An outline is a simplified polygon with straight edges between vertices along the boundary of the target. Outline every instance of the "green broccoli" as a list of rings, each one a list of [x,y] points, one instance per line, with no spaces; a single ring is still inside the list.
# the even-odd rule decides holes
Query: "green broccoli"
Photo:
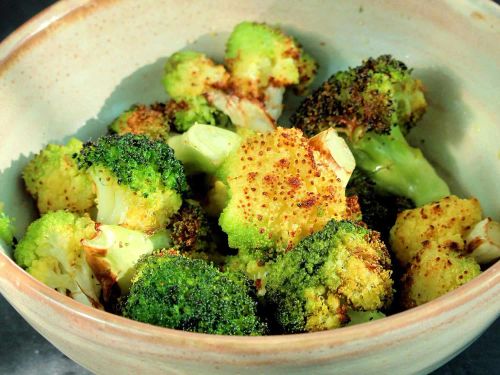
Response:
[[[449,195],[449,189],[445,182],[441,179],[419,149],[411,147],[404,136],[425,111],[427,105],[420,81],[411,77],[411,71],[401,62],[387,55],[372,59],[368,59],[361,66],[337,73],[333,76],[303,102],[291,119],[293,125],[303,130],[305,134],[311,136],[331,126],[345,135],[356,159],[356,165],[367,173],[380,189],[396,195],[409,198],[418,206],[422,205]]]
[[[10,217],[5,214],[3,208],[3,203],[0,202],[0,241],[2,241],[9,246],[13,246],[15,242],[14,232],[13,221]]]
[[[215,125],[226,128],[232,126],[228,117],[209,103],[204,96],[208,91],[216,87],[224,87],[228,79],[228,75],[223,66],[216,64],[202,53],[191,51],[183,51],[173,54],[167,61],[163,81],[165,89],[172,99],[167,105],[166,112],[169,123],[179,132],[185,132],[196,123]]]
[[[240,248],[237,254],[226,257],[224,267],[224,269],[233,272],[241,272],[247,276],[253,283],[258,296],[262,296],[266,294],[267,275],[268,277],[270,267],[274,258],[274,254],[258,249],[254,249]]]
[[[297,85],[300,91],[304,91],[314,78],[317,68],[317,64],[309,55],[305,54],[293,38],[286,35],[279,29],[262,23],[248,22],[242,22],[235,27],[230,36],[226,45],[225,61],[231,76],[228,84],[236,91],[238,96],[245,97],[261,98],[265,95],[265,90],[270,87],[286,88],[286,86]]]
[[[357,196],[362,215],[362,220],[369,228],[380,232],[384,241],[389,240],[389,232],[396,221],[397,215],[404,210],[415,208],[409,199],[392,194],[380,192],[376,187],[373,181],[361,169],[355,169],[347,186],[346,191],[346,196]]]
[[[201,124],[214,125],[224,129],[233,129],[233,126],[229,117],[224,113],[210,104],[205,97],[201,96],[190,98],[185,98],[178,101],[171,100],[167,104],[166,114],[170,125],[177,131],[182,133],[188,130],[195,124]]]
[[[151,140],[142,135],[125,134],[121,136],[117,135],[109,135],[101,137],[94,142],[87,142],[77,157],[79,168],[86,171],[91,177],[95,185],[97,194],[97,222],[104,224],[116,224],[143,231],[152,231],[163,228],[168,224],[172,215],[176,213],[182,204],[182,195],[186,193],[188,189],[183,167],[175,157],[172,149],[164,142]]]
[[[217,170],[231,152],[237,148],[241,141],[241,137],[234,132],[209,125],[199,124],[195,124],[183,134],[173,136],[169,139],[168,144],[174,151],[176,158],[182,162],[187,173],[191,174],[200,172],[212,174]]]
[[[95,204],[95,193],[92,187],[91,178],[83,171],[79,170],[73,156],[81,150],[82,146],[82,142],[73,137],[65,146],[53,144],[48,145],[27,164],[22,173],[22,176],[24,180],[28,191],[37,202],[37,206],[41,214],[51,211],[62,210],[62,209],[81,214],[89,211]]]
[[[125,317],[155,325],[188,331],[204,333],[230,335],[261,335],[265,333],[266,327],[256,315],[256,304],[250,295],[250,288],[245,278],[241,275],[220,272],[216,268],[200,259],[190,259],[180,256],[159,253],[145,258],[138,264],[137,272],[134,277],[130,293],[123,303],[122,312]]]
[[[127,133],[138,134],[143,134],[154,140],[159,140],[166,141],[169,137],[170,128],[166,105],[162,103],[156,103],[150,106],[140,105],[135,105],[115,119],[109,127],[110,133],[122,135]]]
[[[339,221],[332,220],[320,231],[305,238],[292,250],[279,256],[271,266],[267,278],[265,301],[278,326],[286,333],[326,330],[340,327],[349,321],[348,310],[367,311],[385,308],[391,303],[393,293],[391,275],[391,262],[386,247],[380,239],[378,233],[348,221]]]
[[[95,234],[95,224],[88,216],[79,217],[75,214],[64,211],[50,211],[30,224],[25,235],[16,247],[14,253],[14,258],[16,262],[35,278],[61,293],[90,306],[100,307],[99,300],[101,288],[85,259],[85,255],[81,242],[83,240],[92,238]]]
[[[170,232],[166,230],[160,230],[151,235],[148,235],[142,232],[125,228],[117,225],[97,225],[95,236],[89,239],[83,239],[82,243],[88,263],[102,287],[103,300],[108,303],[112,294],[112,289],[117,285],[121,295],[127,294],[130,288],[131,280],[132,276],[135,271],[135,266],[139,259],[143,256],[151,253],[155,250],[166,248],[172,245]]]

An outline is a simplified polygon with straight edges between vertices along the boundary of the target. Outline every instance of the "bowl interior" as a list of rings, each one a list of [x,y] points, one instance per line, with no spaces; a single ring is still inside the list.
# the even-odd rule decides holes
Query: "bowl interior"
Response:
[[[16,233],[19,238],[35,215],[33,202],[24,191],[21,172],[29,159],[49,142],[64,143],[73,135],[83,140],[103,134],[107,125],[122,111],[135,103],[149,103],[167,99],[161,83],[163,65],[167,56],[180,49],[195,49],[221,61],[227,36],[235,24],[244,20],[255,20],[278,24],[297,38],[321,65],[316,86],[337,70],[360,63],[366,57],[390,53],[414,68],[414,74],[424,82],[430,106],[427,114],[411,135],[411,141],[421,147],[457,195],[478,197],[486,214],[500,220],[500,152],[497,141],[500,121],[498,112],[500,8],[486,0],[441,1],[428,6],[419,0],[355,1],[278,1],[256,0],[245,2],[222,0],[215,2],[182,2],[166,0],[141,0],[103,1],[74,0],[59,3],[0,44],[0,201],[5,203],[5,211],[16,219]],[[411,352],[402,342],[413,338],[415,344],[410,350],[419,360],[414,369],[431,368],[478,335],[498,313],[494,311],[498,293],[498,263],[466,287],[428,305],[370,324],[370,329],[351,327],[335,332],[260,338],[218,338],[151,327],[85,307],[64,297],[23,275],[20,269],[8,267],[10,274],[0,274],[10,300],[32,324],[73,358],[93,369],[105,368],[113,357],[99,358],[100,352],[116,349],[117,367],[125,354],[130,356],[121,366],[141,364],[129,339],[149,346],[144,352],[159,366],[172,360],[165,348],[193,353],[193,347],[204,355],[210,349],[216,362],[221,352],[234,353],[252,349],[256,359],[272,365],[276,363],[275,352],[284,351],[282,365],[299,372],[285,352],[291,347],[295,359],[299,356],[304,363],[319,363],[329,350],[340,357],[349,373],[353,366],[346,353],[364,361],[366,369],[387,369]],[[376,350],[391,350],[395,358],[382,363]],[[10,256],[12,250],[0,244],[0,251]],[[300,100],[289,95],[290,109]],[[431,331],[436,332],[433,340],[425,341]],[[87,354],[92,350],[99,352],[93,359]],[[70,340],[58,332],[71,332]],[[0,272],[5,263],[0,253]],[[454,325],[461,323],[463,328],[458,331]],[[385,339],[389,349],[379,343]],[[65,342],[74,340],[72,347]]]
[[[111,120],[133,103],[149,103],[166,99],[161,81],[163,65],[167,56],[180,49],[195,49],[221,61],[227,36],[234,25],[242,20],[255,20],[278,24],[302,43],[307,51],[319,61],[321,67],[315,85],[319,84],[335,71],[357,63],[369,56],[392,54],[414,68],[414,75],[424,82],[430,106],[427,114],[411,135],[411,141],[420,146],[457,195],[478,197],[486,214],[499,220],[500,152],[498,146],[499,119],[497,89],[500,85],[497,65],[500,58],[497,43],[499,10],[485,1],[465,1],[450,7],[449,3],[436,4],[431,12],[416,1],[405,2],[389,1],[381,5],[365,1],[313,2],[221,1],[218,7],[211,7],[204,3],[193,3],[185,7],[174,7],[170,1],[127,1],[95,3],[77,0],[78,8],[16,48],[10,39],[0,47],[0,102],[2,106],[0,117],[0,201],[5,203],[5,211],[16,219],[16,235],[20,237],[35,214],[33,203],[25,193],[20,175],[29,158],[49,142],[65,143],[72,135],[84,140],[103,134]],[[289,112],[300,100],[289,94]],[[226,10],[223,17],[218,16],[220,7]],[[147,11],[154,6],[159,11]]]

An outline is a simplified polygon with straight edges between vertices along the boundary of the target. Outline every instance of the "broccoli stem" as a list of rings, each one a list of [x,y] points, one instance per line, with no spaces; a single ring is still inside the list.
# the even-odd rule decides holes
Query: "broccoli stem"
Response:
[[[420,149],[409,146],[399,126],[393,126],[389,134],[367,134],[358,141],[351,144],[353,153],[355,157],[357,166],[368,173],[379,189],[397,195],[403,196],[412,200],[417,207],[440,199],[451,194],[447,185],[439,176],[434,169],[425,158]]]

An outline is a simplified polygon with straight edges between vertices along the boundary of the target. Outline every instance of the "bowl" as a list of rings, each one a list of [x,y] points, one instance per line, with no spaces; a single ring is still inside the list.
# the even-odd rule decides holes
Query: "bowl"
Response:
[[[424,81],[431,106],[423,121],[411,136],[450,184],[455,194],[479,197],[485,214],[499,220],[500,156],[498,146],[499,117],[498,99],[500,52],[498,45],[500,8],[487,0],[446,1],[424,4],[419,0],[399,1],[252,1],[181,2],[168,0],[118,1],[71,0],[55,4],[19,29],[0,45],[0,198],[9,214],[15,217],[17,235],[21,236],[27,225],[35,216],[34,205],[24,192],[20,172],[31,156],[49,142],[67,141],[73,135],[85,139],[103,134],[103,127],[122,111],[138,101],[147,103],[166,98],[159,78],[167,55],[181,49],[195,49],[221,60],[225,40],[234,25],[243,20],[263,21],[281,25],[285,31],[297,37],[321,65],[317,84],[339,69],[356,64],[368,56],[390,53],[414,67],[414,74]],[[58,293],[35,280],[12,261],[10,248],[0,250],[0,292],[33,327],[70,358],[96,373],[266,373],[333,373],[427,373],[440,366],[464,349],[500,315],[500,262],[494,264],[478,277],[455,291],[419,307],[371,323],[330,331],[282,336],[254,337],[217,336],[184,332],[147,325],[87,307]]]

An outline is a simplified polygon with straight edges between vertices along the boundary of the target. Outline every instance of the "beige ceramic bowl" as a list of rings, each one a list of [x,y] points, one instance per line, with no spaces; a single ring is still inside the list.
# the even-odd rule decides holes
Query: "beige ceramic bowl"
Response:
[[[391,53],[415,68],[415,72],[426,84],[431,107],[423,123],[413,135],[449,182],[456,193],[476,196],[481,200],[485,213],[499,219],[500,153],[498,140],[500,125],[498,93],[500,54],[500,8],[488,1],[457,0],[439,1],[263,1],[200,1],[134,0],[112,1],[68,0],[57,4],[30,21],[0,45],[0,201],[5,201],[7,212],[16,217],[19,236],[33,217],[32,204],[24,194],[19,175],[28,158],[49,142],[65,140],[76,133],[81,139],[100,134],[104,125],[132,103],[164,99],[160,78],[165,57],[182,48],[194,48],[221,58],[225,39],[235,23],[245,20],[257,20],[280,24],[299,39],[322,64],[319,80],[325,79],[330,73],[372,55]],[[421,307],[368,324],[326,332],[272,337],[223,337],[182,332],[146,325],[86,307],[55,292],[32,278],[11,261],[9,248],[0,253],[0,291],[31,325],[69,357],[91,370],[103,374],[173,373],[304,373],[369,374],[426,373],[439,366],[462,350],[498,317],[500,309],[500,262],[494,265],[466,286]]]

